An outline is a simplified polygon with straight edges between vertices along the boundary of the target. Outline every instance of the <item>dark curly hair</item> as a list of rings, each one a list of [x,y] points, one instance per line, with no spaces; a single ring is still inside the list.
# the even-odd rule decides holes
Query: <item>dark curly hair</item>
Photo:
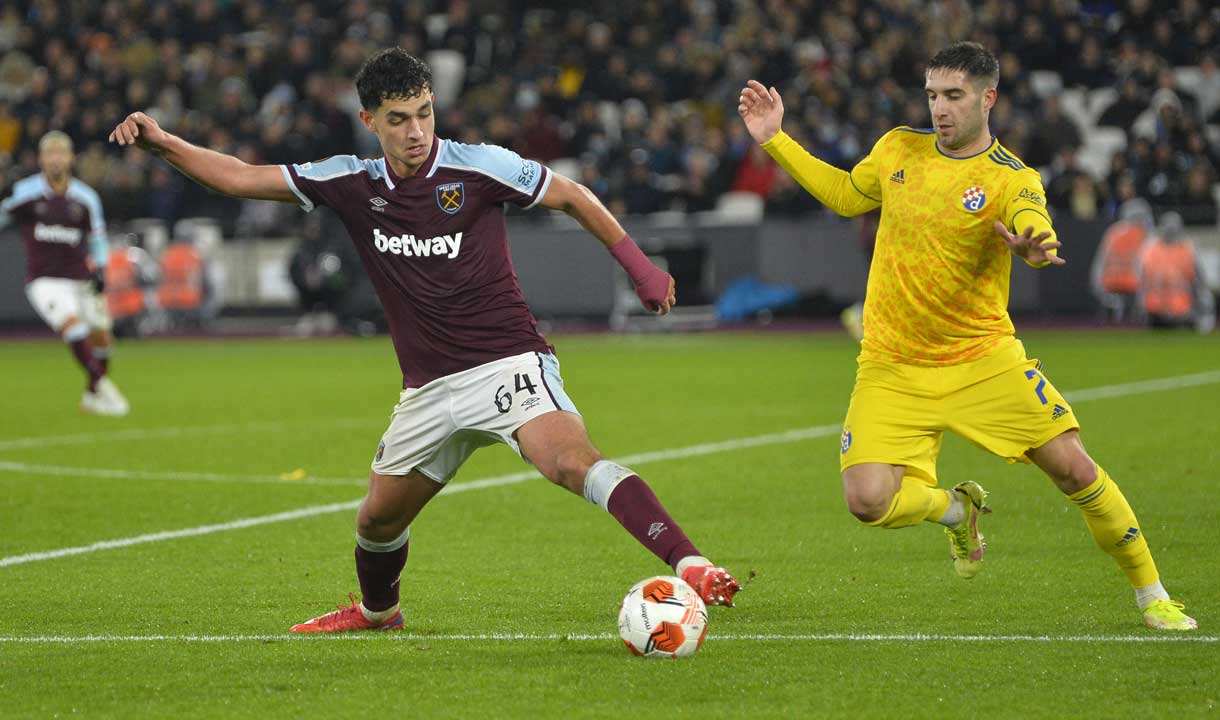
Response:
[[[432,89],[432,71],[426,63],[399,47],[381,49],[366,59],[356,76],[355,83],[362,107],[367,111],[374,111],[387,99],[404,99],[418,97]]]
[[[932,57],[927,66],[928,71],[940,69],[964,72],[977,85],[981,83],[987,87],[998,87],[999,77],[999,64],[993,53],[977,42],[961,41],[947,46]]]

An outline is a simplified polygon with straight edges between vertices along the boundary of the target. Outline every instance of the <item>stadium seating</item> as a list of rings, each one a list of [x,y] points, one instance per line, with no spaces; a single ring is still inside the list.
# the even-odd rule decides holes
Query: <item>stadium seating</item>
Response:
[[[719,197],[715,210],[716,219],[727,224],[748,223],[756,223],[762,219],[764,212],[764,199],[753,192],[726,192]]]
[[[170,240],[193,242],[218,282],[229,277],[233,293],[288,305],[279,276],[260,263],[257,270],[227,263],[234,257],[282,257],[275,251],[212,252],[179,220],[208,215],[226,238],[256,238],[267,247],[302,236],[305,215],[288,206],[248,205],[183,181],[146,153],[105,143],[106,130],[131,109],[144,109],[185,138],[262,164],[310,160],[337,153],[374,154],[380,150],[357,117],[359,102],[351,81],[363,58],[376,48],[399,43],[430,63],[438,107],[438,134],[468,142],[492,142],[525,152],[538,122],[560,130],[551,170],[589,184],[613,210],[648,212],[640,227],[694,227],[825,214],[821,205],[777,184],[750,198],[730,193],[749,143],[733,111],[739,81],[749,74],[779,88],[790,108],[784,127],[832,163],[847,168],[885,131],[897,124],[927,122],[918,91],[927,50],[946,41],[945,26],[914,3],[717,3],[714,23],[703,18],[705,3],[661,3],[657,12],[640,13],[640,3],[617,3],[585,13],[558,12],[545,4],[311,3],[314,21],[296,27],[272,0],[214,3],[216,16],[205,32],[180,19],[193,17],[193,2],[164,0],[181,13],[154,12],[134,27],[115,22],[109,4],[50,1],[5,14],[18,25],[0,29],[0,94],[9,106],[0,116],[0,196],[16,180],[37,171],[35,142],[45,129],[64,129],[78,145],[77,175],[101,193],[113,236],[130,231],[154,258]],[[1018,157],[1035,156],[1047,98],[1058,98],[1063,113],[1080,131],[1074,166],[1059,146],[1033,160],[1048,187],[1081,169],[1094,179],[1097,199],[1074,207],[1066,192],[1048,193],[1055,215],[1106,220],[1130,193],[1147,197],[1159,213],[1195,202],[1202,212],[1183,212],[1202,247],[1220,247],[1220,230],[1207,226],[1220,206],[1220,135],[1213,45],[1197,45],[1203,26],[1220,27],[1220,12],[1207,3],[1173,2],[1165,6],[1179,46],[1168,48],[1127,3],[1088,5],[1069,11],[1018,4],[1010,14],[963,6],[953,34],[994,39],[1004,67],[1022,68],[1003,77],[991,129]],[[631,178],[632,157],[668,158],[643,181]],[[1189,171],[1202,166],[1213,191],[1202,195],[1184,192]],[[1044,44],[1029,43],[1009,30],[1035,20],[1042,25]],[[1183,118],[1167,125],[1156,109],[1166,103],[1182,106]],[[43,7],[72,5],[72,22],[54,22]],[[878,12],[901,33],[866,31]],[[1155,172],[1145,155],[1149,147],[1171,159]],[[1085,67],[1085,45],[1101,48],[1101,63]],[[1187,149],[1185,139],[1198,132],[1208,147]],[[1139,87],[1135,101],[1118,92],[1130,80]],[[547,212],[533,211],[520,221],[546,222]],[[776,42],[767,42],[764,28],[777,28]]]
[[[800,11],[784,11],[785,4],[730,3],[702,31],[700,4],[674,3],[663,12],[640,14],[630,1],[575,15],[532,4],[428,7],[386,12],[384,3],[320,3],[314,9],[324,21],[289,32],[277,22],[279,5],[268,0],[217,4],[213,38],[171,21],[173,13],[151,13],[146,27],[112,28],[103,4],[82,4],[72,25],[92,28],[89,35],[76,34],[32,8],[26,20],[33,31],[0,48],[4,96],[14,98],[13,117],[27,125],[0,179],[3,186],[34,170],[33,144],[41,128],[62,128],[92,154],[80,170],[84,181],[100,185],[110,217],[119,222],[154,214],[170,224],[184,216],[209,214],[222,220],[227,236],[237,232],[235,203],[189,184],[151,187],[156,163],[102,143],[105,129],[135,104],[189,138],[266,162],[301,161],[343,152],[377,152],[354,113],[360,106],[349,82],[363,55],[397,41],[430,62],[438,107],[459,112],[438,119],[442,134],[514,146],[539,122],[564,128],[563,158],[580,158],[608,203],[623,196],[632,148],[646,147],[644,129],[661,118],[682,162],[702,152],[714,156],[720,176],[731,177],[743,154],[732,108],[741,70],[757,67],[798,107],[804,102],[819,111],[790,113],[787,123],[798,136],[815,138],[834,163],[847,166],[883,131],[904,121],[921,74],[918,59],[944,38],[943,26],[908,3],[881,12],[903,33],[852,32],[834,39],[843,52],[827,52],[827,27],[863,27],[880,8],[875,1],[839,6],[804,3]],[[1131,133],[1165,143],[1169,135],[1150,110],[1121,144],[1109,130],[1093,137],[1102,114],[1118,100],[1117,87],[1132,77],[1148,105],[1213,88],[1215,75],[1181,59],[1215,54],[1215,49],[1190,45],[1198,27],[1220,24],[1220,13],[1186,2],[1168,15],[1186,50],[1170,54],[1124,4],[1093,6],[1053,18],[1037,6],[1019,6],[1013,16],[966,9],[960,19],[962,35],[1005,37],[1005,28],[1037,20],[1045,43],[1028,47],[1019,38],[997,50],[1015,57],[1022,72],[1001,81],[1001,97],[1012,105],[992,128],[1020,157],[1029,141],[1019,127],[1037,128],[1041,99],[1059,96],[1063,110],[1082,130],[1081,163],[1112,195],[1118,183],[1109,154],[1130,151]],[[663,210],[685,208],[682,173],[664,169],[652,178]],[[1213,184],[1220,155],[1220,125],[1195,116],[1211,146],[1205,154]],[[1089,43],[1102,50],[1101,66],[1079,73]],[[237,106],[221,107],[220,87],[239,87]],[[783,41],[773,47],[758,36],[768,27],[782,28]],[[681,45],[674,62],[660,66],[666,47]],[[1181,173],[1201,159],[1182,156],[1174,163]],[[1175,87],[1153,94],[1170,68]],[[560,173],[574,178],[577,166],[559,160]],[[142,50],[117,51],[114,38],[130,32],[121,45]],[[586,102],[595,104],[593,127],[585,115]],[[1153,205],[1173,205],[1177,198],[1158,197]],[[279,222],[300,227],[299,213]],[[1137,186],[1148,180],[1134,162]],[[191,2],[166,0],[186,12]],[[522,112],[535,101],[543,114]]]
[[[427,52],[426,61],[432,69],[434,94],[437,105],[441,108],[452,107],[458,100],[463,84],[465,76],[465,58],[461,53],[454,50],[444,49],[438,49]]]
[[[1111,160],[1114,153],[1124,151],[1127,146],[1127,135],[1122,129],[1099,126],[1086,128],[1084,135],[1085,142],[1078,156],[1078,161],[1082,167],[1098,180],[1105,180],[1110,170]]]

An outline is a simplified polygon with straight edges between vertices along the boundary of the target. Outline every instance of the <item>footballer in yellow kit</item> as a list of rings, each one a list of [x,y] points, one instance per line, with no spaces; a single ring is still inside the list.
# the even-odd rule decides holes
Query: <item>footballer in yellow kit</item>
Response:
[[[1074,412],[1017,339],[1007,309],[1012,255],[1036,267],[1063,264],[1040,177],[989,133],[988,117],[997,97],[999,66],[993,54],[977,42],[956,42],[929,60],[925,86],[933,128],[898,127],[886,134],[849,173],[812,156],[782,130],[783,104],[778,91],[751,80],[741,94],[738,111],[752,137],[814,197],[841,215],[852,216],[882,208],[864,307],[864,331],[856,379],[841,441],[841,469],[847,507],[862,523],[883,528],[902,528],[927,522],[944,525],[957,575],[971,579],[982,569],[985,546],[978,524],[989,511],[986,492],[974,481],[959,482],[950,489],[937,488],[936,462],[944,431],[952,431],[1002,458],[1037,464],[1080,511],[1096,543],[1117,562],[1133,587],[1145,624],[1158,629],[1191,630],[1198,626],[1165,591],[1138,521],[1118,486],[1085,451]]]

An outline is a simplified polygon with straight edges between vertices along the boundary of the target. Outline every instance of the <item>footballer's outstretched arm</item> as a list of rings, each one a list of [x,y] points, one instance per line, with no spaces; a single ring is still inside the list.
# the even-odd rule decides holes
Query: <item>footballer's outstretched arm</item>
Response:
[[[756,80],[749,80],[739,97],[738,112],[754,140],[812,195],[836,213],[849,217],[864,213],[880,206],[880,200],[864,194],[855,184],[850,174],[811,155],[798,143],[782,131],[783,105],[781,96],[774,87],[766,88]]]
[[[561,211],[575,219],[609,249],[625,236],[625,229],[601,202],[592,191],[583,185],[557,173],[552,173],[550,183],[543,198],[539,201],[540,206]]]
[[[552,173],[551,182],[539,204],[544,207],[562,211],[575,219],[602,243],[627,272],[635,287],[642,304],[650,311],[660,314],[666,314],[675,303],[675,287],[673,278],[650,261],[638,247],[622,226],[590,189],[557,173]]]
[[[142,112],[136,112],[131,114],[110,133],[109,140],[121,146],[133,144],[160,156],[194,181],[222,194],[249,199],[270,200],[294,203],[298,201],[277,165],[251,165],[238,158],[194,145],[160,128],[156,120]]]

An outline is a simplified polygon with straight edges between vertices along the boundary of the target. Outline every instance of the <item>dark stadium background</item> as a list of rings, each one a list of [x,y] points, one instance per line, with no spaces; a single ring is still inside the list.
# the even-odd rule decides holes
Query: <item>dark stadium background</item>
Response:
[[[787,130],[818,156],[847,169],[894,124],[928,125],[922,86],[923,64],[932,51],[952,40],[970,38],[994,48],[1003,64],[999,101],[991,116],[991,129],[1010,150],[1041,171],[1071,264],[1049,279],[1017,269],[1012,310],[1018,315],[1093,320],[1097,310],[1086,283],[1092,252],[1123,201],[1138,196],[1183,215],[1209,266],[1220,276],[1220,234],[1216,231],[1220,137],[1220,72],[1216,66],[1220,11],[1204,2],[916,2],[911,0],[743,2],[718,0],[594,3],[582,9],[558,2],[328,2],[108,0],[6,3],[0,14],[0,195],[17,179],[36,172],[36,140],[49,129],[63,130],[76,141],[76,175],[100,192],[115,241],[147,246],[150,266],[166,241],[197,242],[210,266],[214,296],[204,313],[215,331],[233,327],[226,318],[270,315],[287,322],[303,309],[288,268],[330,254],[342,266],[322,307],[357,317],[376,313],[338,224],[308,217],[292,206],[219,197],[186,180],[147,153],[106,144],[106,134],[126,113],[140,108],[191,141],[259,163],[303,162],[339,153],[378,155],[375,139],[359,125],[352,76],[370,50],[396,44],[426,58],[435,69],[439,135],[467,142],[499,143],[584,182],[674,267],[685,305],[707,306],[744,275],[793,288],[804,298],[787,313],[807,317],[826,316],[862,296],[870,225],[833,217],[754,147],[734,113],[742,81],[756,77],[784,92]],[[515,257],[531,302],[543,317],[601,321],[626,311],[615,302],[613,267],[593,249],[568,251],[570,234],[543,210],[512,218]],[[11,328],[38,326],[20,291],[20,243],[0,242],[0,323]],[[594,290],[551,273],[547,265],[586,268]],[[184,328],[163,319],[145,326],[150,332]]]

